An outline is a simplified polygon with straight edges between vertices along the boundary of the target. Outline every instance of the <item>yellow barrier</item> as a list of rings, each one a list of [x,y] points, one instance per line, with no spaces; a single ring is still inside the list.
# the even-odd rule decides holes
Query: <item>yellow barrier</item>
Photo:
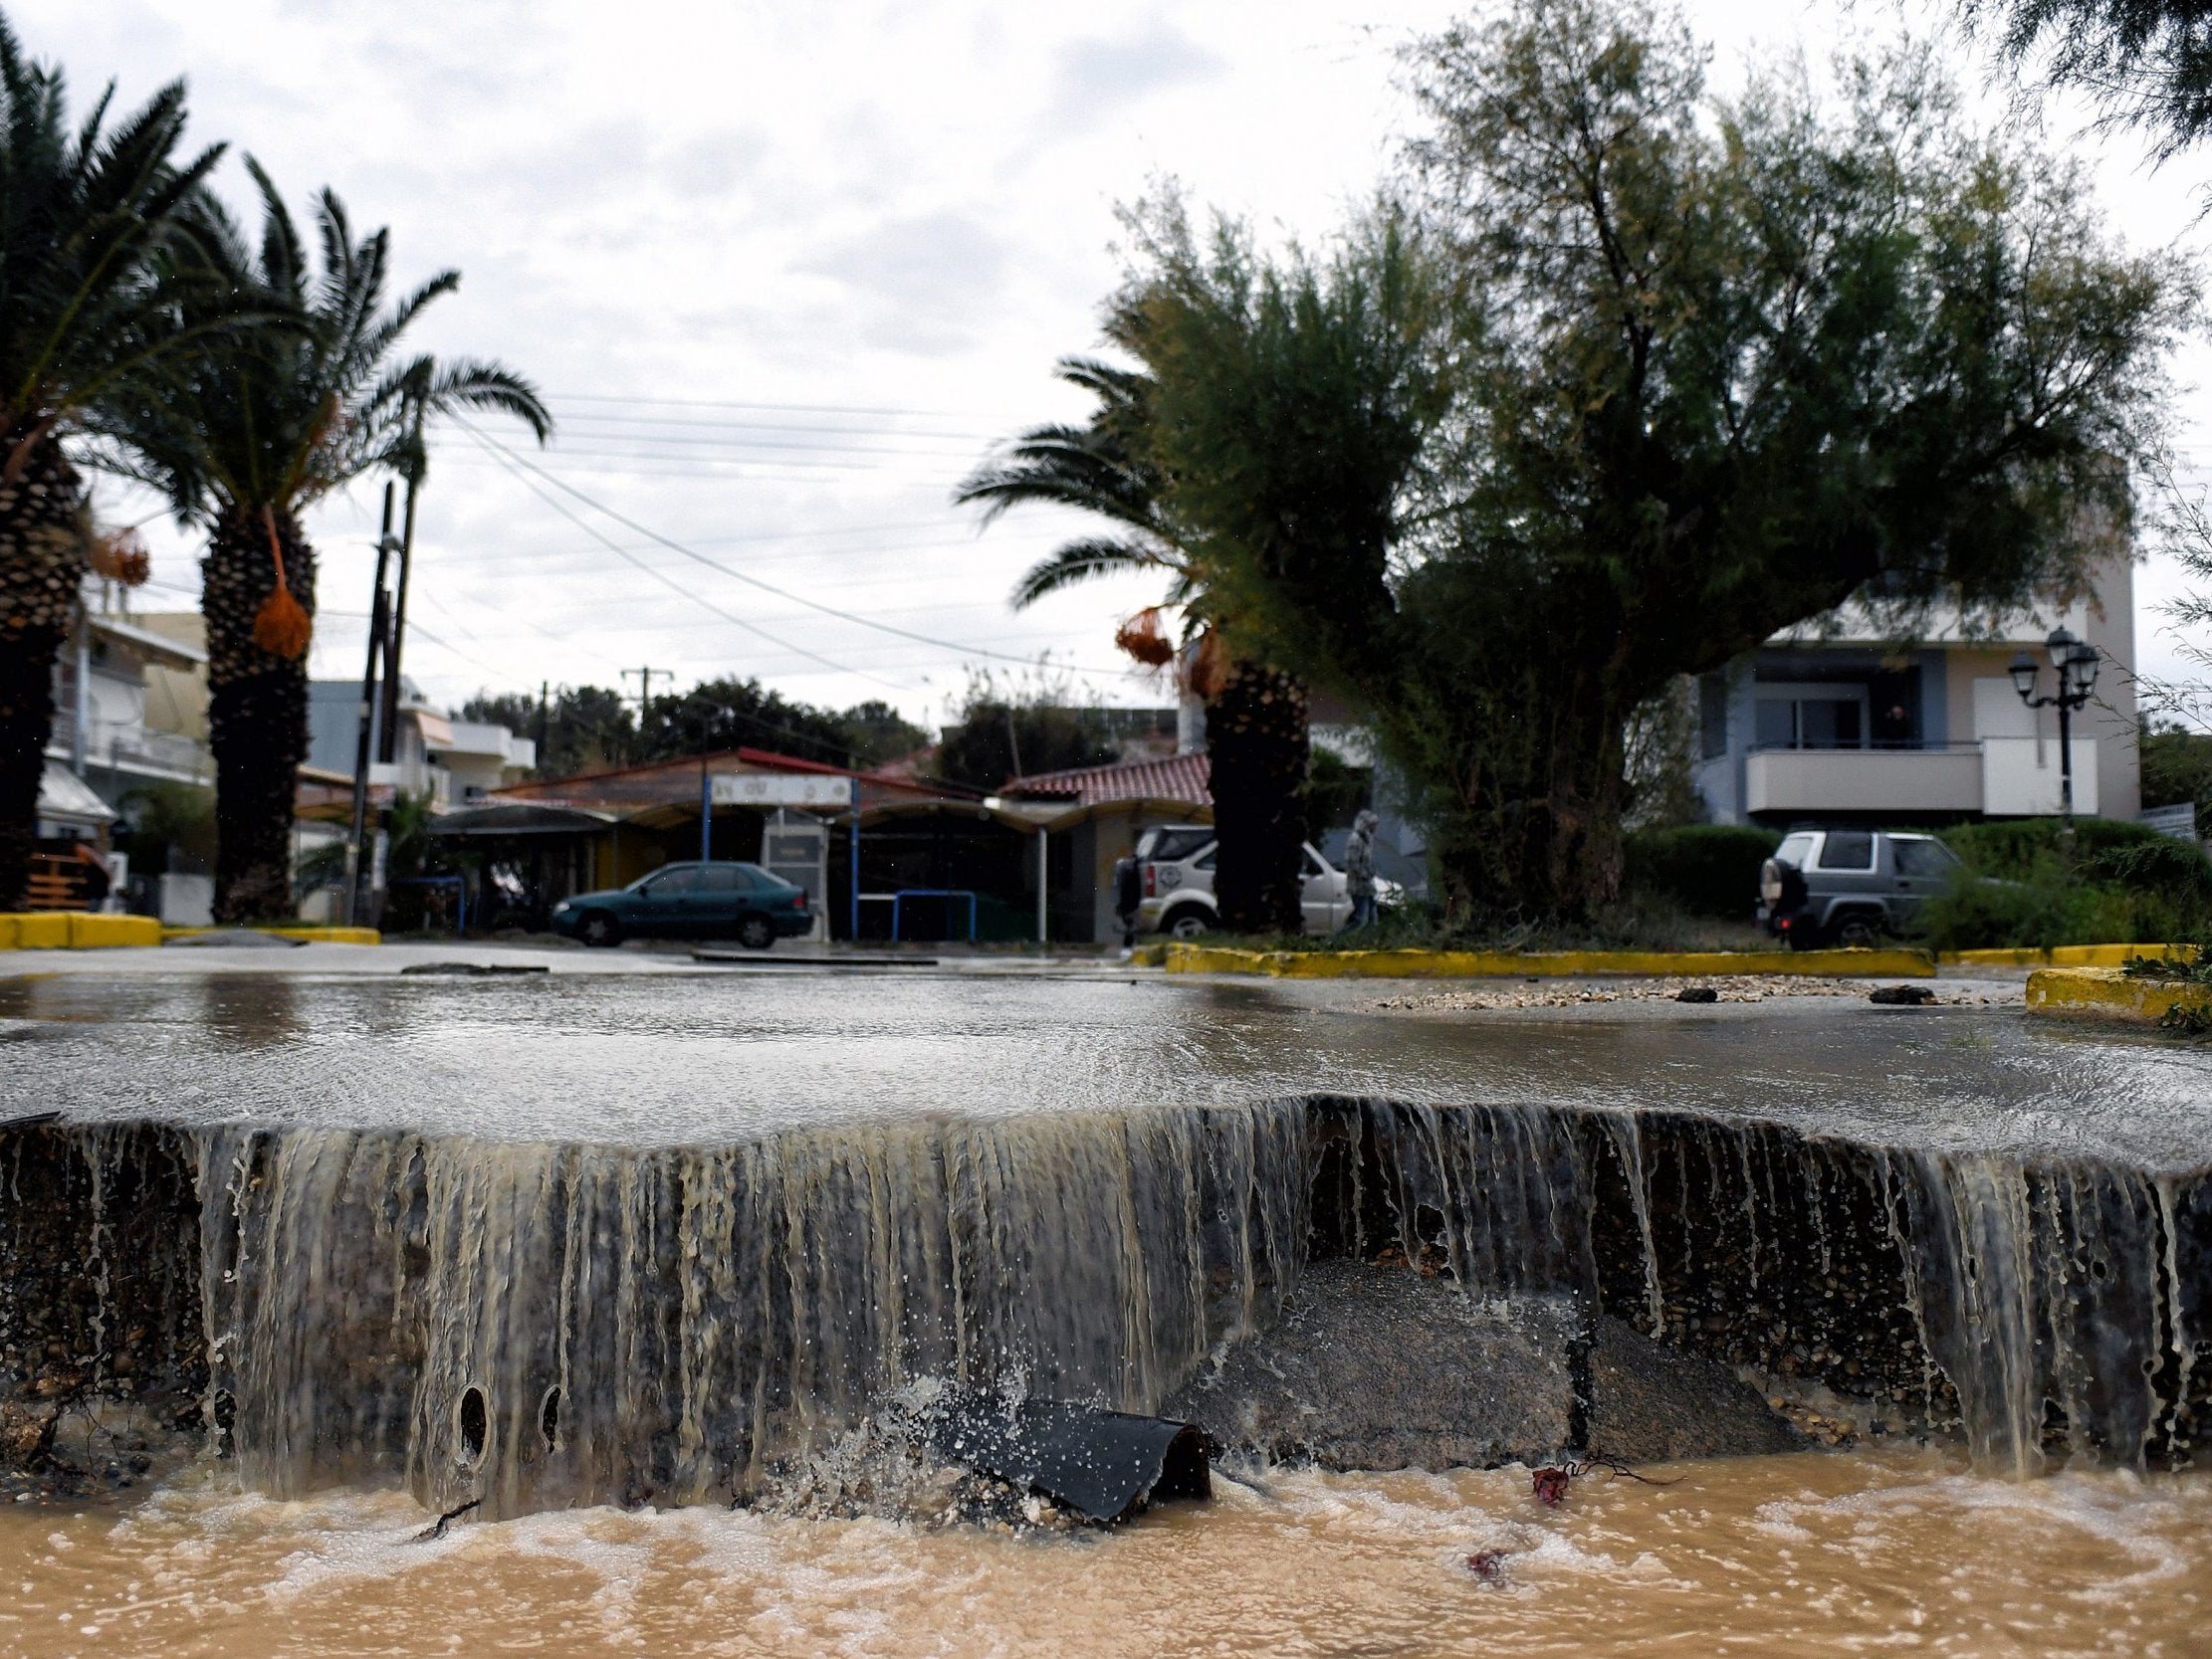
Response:
[[[380,933],[374,929],[358,927],[301,925],[297,926],[257,926],[235,930],[312,942],[374,945],[382,943]],[[172,928],[161,929],[162,939],[193,936],[226,930],[207,928]]]
[[[2197,947],[2191,944],[2116,943],[2064,945],[2047,948],[1991,948],[1941,952],[1937,959],[1942,965],[1981,967],[2085,967],[2117,968],[2135,957],[2195,959]]]
[[[1330,951],[1263,951],[1176,942],[1167,946],[1165,966],[1169,972],[1254,974],[1279,977],[1551,977],[1781,974],[1818,976],[1932,977],[1935,963],[1925,951],[1906,949],[1841,949],[1798,951],[1447,951],[1413,949]]]
[[[0,915],[0,949],[109,948],[159,944],[161,936],[160,923],[150,918],[118,914],[68,912],[26,912]]]
[[[2212,1016],[2212,985],[2125,976],[2113,967],[2051,967],[2032,971],[2026,989],[2026,1006],[2032,1011],[2047,1013],[2078,1013],[2147,1022],[2157,1022],[2177,1006]]]

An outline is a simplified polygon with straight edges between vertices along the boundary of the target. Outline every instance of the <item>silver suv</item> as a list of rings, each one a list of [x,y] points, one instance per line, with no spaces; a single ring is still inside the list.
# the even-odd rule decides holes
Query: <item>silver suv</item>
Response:
[[[1209,825],[1168,825],[1149,828],[1140,835],[1135,851],[1140,886],[1139,931],[1164,933],[1176,938],[1191,938],[1219,928],[1218,909],[1214,890],[1217,843],[1216,831]],[[1350,914],[1348,878],[1308,842],[1303,848],[1303,932],[1314,935],[1342,929]],[[1376,885],[1378,905],[1389,906],[1403,896],[1399,884],[1378,877]]]
[[[1757,919],[1765,929],[1793,946],[1873,945],[1883,935],[1904,934],[1925,899],[1949,886],[1962,861],[1933,835],[1847,828],[1793,830],[1761,868]]]

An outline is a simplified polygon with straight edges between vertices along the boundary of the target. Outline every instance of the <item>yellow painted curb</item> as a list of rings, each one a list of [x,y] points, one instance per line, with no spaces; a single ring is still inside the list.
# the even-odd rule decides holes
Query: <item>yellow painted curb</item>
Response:
[[[2112,967],[2055,967],[2039,969],[2029,975],[2025,1001],[2029,1010],[2048,1013],[2082,1013],[2155,1023],[2176,1007],[2191,1008],[2212,1018],[2212,985],[2127,977]]]
[[[2196,947],[2190,944],[2119,943],[2065,945],[2048,948],[1991,948],[1941,952],[1937,959],[1942,965],[1990,967],[2119,967],[2135,957],[2195,959]]]
[[[375,945],[382,943],[380,932],[366,927],[303,926],[259,926],[235,930],[312,942]],[[193,927],[161,929],[161,939],[193,936],[226,930]]]
[[[0,949],[108,948],[159,944],[161,934],[160,924],[152,918],[118,914],[72,912],[29,912],[0,915]]]
[[[1169,972],[1255,974],[1282,977],[1579,977],[1616,974],[1655,976],[1675,975],[1782,974],[1820,976],[1932,977],[1935,962],[1926,952],[1912,949],[1842,949],[1799,951],[1445,951],[1415,949],[1352,951],[1262,951],[1175,942],[1167,947],[1165,965]]]
[[[1156,942],[1135,946],[1131,956],[1132,966],[1163,967],[1170,946],[1166,943]]]

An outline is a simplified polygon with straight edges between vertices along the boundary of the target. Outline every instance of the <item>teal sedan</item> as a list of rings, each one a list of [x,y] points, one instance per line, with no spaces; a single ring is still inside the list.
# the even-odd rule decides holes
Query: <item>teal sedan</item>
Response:
[[[779,937],[799,936],[811,931],[812,917],[804,891],[755,864],[727,861],[666,864],[623,889],[576,895],[559,904],[550,922],[554,931],[591,946],[613,946],[626,937],[734,938],[748,948],[767,949]]]

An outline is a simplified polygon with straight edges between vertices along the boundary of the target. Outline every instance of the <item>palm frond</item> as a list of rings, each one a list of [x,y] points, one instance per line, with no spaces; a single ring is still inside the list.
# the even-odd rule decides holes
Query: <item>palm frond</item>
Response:
[[[1137,538],[1086,537],[1064,544],[1025,571],[1017,581],[1009,599],[1014,608],[1025,608],[1050,594],[1078,583],[1134,570],[1177,569],[1176,561],[1158,546]]]

